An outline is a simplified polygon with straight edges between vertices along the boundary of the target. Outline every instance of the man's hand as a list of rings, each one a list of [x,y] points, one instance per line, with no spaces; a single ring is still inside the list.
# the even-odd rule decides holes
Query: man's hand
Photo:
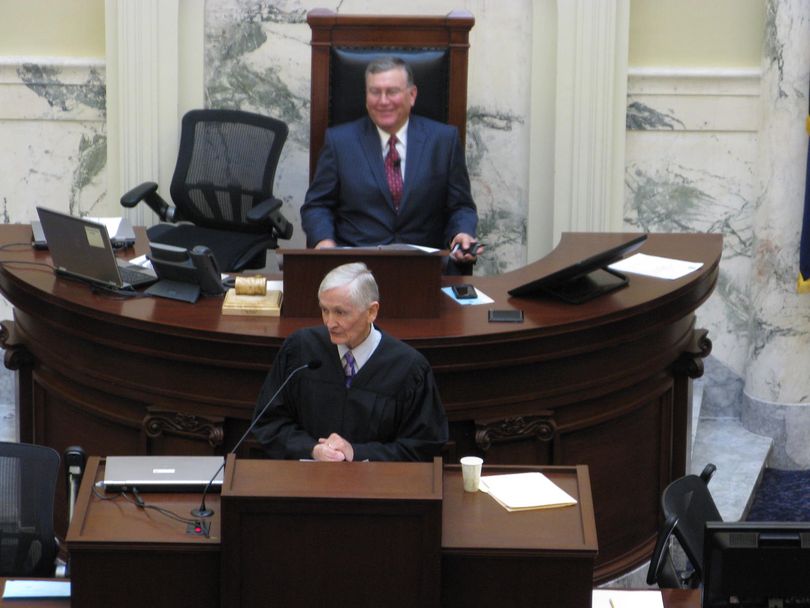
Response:
[[[335,241],[331,239],[325,239],[320,241],[315,245],[315,249],[332,248],[336,247]]]
[[[354,453],[352,445],[338,434],[333,433],[327,438],[320,438],[317,445],[313,448],[312,455],[315,460],[336,462],[339,461],[352,461],[354,457]]]
[[[452,258],[457,262],[467,263],[471,263],[476,260],[476,256],[469,253],[463,253],[463,250],[469,250],[472,243],[478,242],[475,238],[468,234],[464,233],[458,233],[452,240],[450,244]],[[480,248],[476,253],[481,253],[484,248]]]

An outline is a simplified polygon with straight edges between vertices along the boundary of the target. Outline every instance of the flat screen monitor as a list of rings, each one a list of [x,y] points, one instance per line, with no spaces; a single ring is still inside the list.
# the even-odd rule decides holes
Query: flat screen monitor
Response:
[[[628,281],[624,274],[606,268],[613,263],[639,248],[647,238],[647,234],[642,234],[623,243],[598,252],[588,257],[512,289],[508,293],[512,296],[526,296],[549,295],[570,303],[582,303],[626,285]]]
[[[810,522],[707,522],[704,539],[703,590],[703,608],[716,608],[732,606],[806,606],[810,600]]]

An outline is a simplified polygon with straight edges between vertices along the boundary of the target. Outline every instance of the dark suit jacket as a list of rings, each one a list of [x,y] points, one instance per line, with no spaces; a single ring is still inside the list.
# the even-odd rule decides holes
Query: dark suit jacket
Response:
[[[394,212],[392,197],[386,180],[379,134],[373,122],[367,117],[328,129],[313,181],[301,210],[302,223],[309,248],[324,239],[333,239],[340,246],[363,246],[397,243],[408,243],[445,249],[453,237],[461,232],[476,236],[477,214],[470,190],[470,183],[463,151],[457,131],[454,127],[411,114],[408,126],[404,185],[399,214]]]

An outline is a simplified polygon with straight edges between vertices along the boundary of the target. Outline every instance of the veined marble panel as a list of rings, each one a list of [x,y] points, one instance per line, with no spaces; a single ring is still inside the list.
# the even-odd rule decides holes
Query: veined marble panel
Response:
[[[36,217],[35,206],[41,205],[78,215],[108,215],[118,210],[105,208],[106,184],[105,74],[103,63],[96,60],[73,60],[5,57],[0,59],[0,128],[3,134],[3,146],[0,152],[0,163],[5,168],[0,175],[0,220],[4,223],[27,223]],[[0,318],[10,318],[10,308],[4,300],[0,305]]]
[[[629,81],[627,122],[625,224],[630,228],[646,231],[677,232],[689,231],[723,233],[724,249],[719,280],[714,294],[698,311],[698,324],[709,329],[716,357],[737,374],[742,375],[746,365],[751,327],[749,281],[751,269],[753,216],[757,198],[758,122],[760,103],[751,71],[718,71],[714,74],[679,70],[633,71]],[[727,113],[736,113],[735,119],[726,118]]]
[[[89,60],[85,62],[52,60],[37,62],[22,58],[7,58],[0,62],[0,124],[5,138],[2,153],[4,170],[0,182],[2,197],[0,212],[4,222],[28,222],[35,217],[35,205],[42,205],[80,215],[98,212],[106,193],[105,175],[106,153],[104,68],[101,63]]]
[[[752,296],[752,338],[749,364],[746,371],[746,394],[756,401],[783,404],[810,404],[810,296],[796,293],[799,247],[805,195],[808,139],[804,126],[808,110],[808,92],[810,88],[810,56],[807,52],[807,42],[810,38],[810,4],[793,0],[771,0],[768,4],[763,63],[763,116],[760,142],[759,185],[760,190],[755,221],[755,249],[753,253]],[[806,457],[804,466],[810,466],[810,457]]]
[[[284,201],[284,213],[297,226],[292,245],[303,246],[299,212],[308,184],[310,68],[310,30],[305,15],[311,8],[326,7],[344,14],[445,14],[454,9],[467,8],[477,18],[471,34],[468,95],[467,160],[480,219],[479,236],[489,247],[477,266],[476,273],[489,274],[525,265],[528,173],[528,130],[531,38],[531,1],[523,0],[495,5],[485,0],[422,0],[386,5],[370,0],[344,0],[330,4],[315,0],[223,0],[206,4],[206,103],[208,107],[241,109],[271,115],[287,122],[291,131],[277,173],[274,194]]]

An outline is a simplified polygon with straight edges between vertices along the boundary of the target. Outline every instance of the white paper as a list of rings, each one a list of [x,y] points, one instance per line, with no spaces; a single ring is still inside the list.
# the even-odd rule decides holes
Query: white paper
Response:
[[[89,221],[104,225],[107,229],[109,235],[112,239],[117,234],[123,220],[123,217],[88,217],[83,218]]]
[[[489,494],[507,509],[512,510],[566,506],[574,505],[578,502],[541,473],[537,472],[521,473],[481,477],[480,489]]]
[[[21,580],[6,580],[3,595],[3,599],[30,598],[70,598],[70,581]]]
[[[603,589],[594,589],[592,597],[592,608],[663,608],[663,602],[660,590],[625,590]]]
[[[126,261],[127,263],[141,267],[149,269],[153,269],[151,262],[146,255],[141,255]]]
[[[680,278],[702,267],[702,262],[692,262],[638,253],[625,259],[610,265],[610,269],[620,272],[626,272],[659,278],[672,280]]]
[[[480,289],[476,288],[477,298],[460,299],[456,298],[451,287],[441,287],[442,292],[461,305],[473,305],[488,304],[494,302],[494,300],[482,292]]]

